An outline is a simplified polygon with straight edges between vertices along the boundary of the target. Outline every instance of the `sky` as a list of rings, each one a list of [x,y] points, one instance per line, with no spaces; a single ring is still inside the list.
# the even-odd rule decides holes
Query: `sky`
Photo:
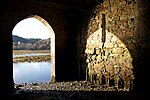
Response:
[[[50,38],[50,33],[45,25],[41,22],[35,18],[29,18],[25,19],[16,24],[16,25],[13,30],[12,33],[14,35],[15,35],[25,38],[36,38],[45,39]]]

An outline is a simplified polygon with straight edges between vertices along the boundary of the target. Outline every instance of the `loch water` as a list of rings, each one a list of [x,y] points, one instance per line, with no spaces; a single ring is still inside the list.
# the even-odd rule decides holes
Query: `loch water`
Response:
[[[48,83],[50,80],[51,70],[50,72],[51,67],[51,63],[49,62],[22,62],[24,63],[20,62],[22,63],[18,62],[20,63],[13,63],[13,76],[14,82],[15,84],[30,83]],[[22,56],[20,55],[16,55],[14,56],[13,54],[13,57],[18,56]],[[32,55],[33,57],[33,54],[28,54],[28,56]],[[41,53],[40,55],[42,55]]]

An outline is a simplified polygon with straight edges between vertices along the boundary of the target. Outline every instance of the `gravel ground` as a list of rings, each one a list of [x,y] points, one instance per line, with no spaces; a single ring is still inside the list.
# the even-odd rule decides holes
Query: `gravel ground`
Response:
[[[69,82],[62,82],[50,83],[46,83],[36,84],[38,83],[30,84],[15,84],[15,88],[14,93],[12,96],[12,99],[15,100],[134,100],[133,96],[130,95],[130,92],[125,91],[127,90],[120,89],[120,90],[115,87],[109,87],[105,85],[102,86],[97,84],[93,84],[86,81],[73,81]]]

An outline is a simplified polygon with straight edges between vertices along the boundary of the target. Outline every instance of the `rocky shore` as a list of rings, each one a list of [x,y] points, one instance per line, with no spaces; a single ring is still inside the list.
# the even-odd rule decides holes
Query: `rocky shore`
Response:
[[[100,85],[91,83],[87,81],[72,81],[70,82],[63,82],[47,83],[43,83],[21,84],[14,84],[15,88],[14,92],[12,96],[13,100],[114,100],[113,98],[117,98],[115,100],[134,100],[130,93],[125,90],[121,89],[117,89],[116,87],[109,87],[105,85]]]

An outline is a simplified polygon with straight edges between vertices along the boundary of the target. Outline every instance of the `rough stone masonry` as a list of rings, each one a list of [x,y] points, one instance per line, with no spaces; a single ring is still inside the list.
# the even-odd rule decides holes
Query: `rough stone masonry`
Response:
[[[105,1],[101,4],[96,6],[91,15],[90,19],[87,24],[82,31],[83,36],[82,34],[81,45],[82,46],[81,57],[82,61],[86,61],[81,63],[82,68],[86,70],[85,75],[86,73],[86,79],[100,84],[102,85],[115,86],[116,88],[120,88],[124,89],[128,91],[132,90],[134,77],[133,71],[132,58],[130,52],[134,52],[135,45],[132,44],[137,44],[137,40],[138,41],[135,37],[136,26],[137,22],[138,8],[136,2],[133,0],[103,0]]]

